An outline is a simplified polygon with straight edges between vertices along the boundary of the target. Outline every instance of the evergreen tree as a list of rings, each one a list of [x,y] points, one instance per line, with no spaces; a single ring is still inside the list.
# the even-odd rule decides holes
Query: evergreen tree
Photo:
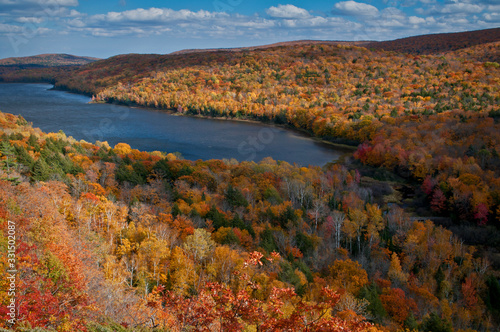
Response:
[[[246,207],[249,205],[248,201],[246,199],[238,188],[234,188],[230,183],[226,191],[225,197],[227,201],[231,207],[240,207],[238,206]]]
[[[20,146],[16,146],[16,150],[17,160],[19,163],[28,167],[31,168],[34,163],[34,162],[33,158],[29,154],[24,147]]]
[[[442,319],[439,315],[435,313],[431,313],[429,317],[423,322],[420,329],[427,332],[452,332],[453,330],[450,322],[447,321]]]
[[[46,181],[49,179],[51,172],[50,168],[43,158],[40,157],[33,165],[32,170],[32,179],[36,181]]]
[[[489,309],[497,314],[497,315],[500,314],[500,284],[498,280],[494,276],[490,276],[487,281],[486,283],[488,287],[486,294],[485,301],[486,304]]]
[[[14,162],[15,150],[13,146],[11,146],[9,142],[4,140],[0,145],[0,152],[3,158],[4,166],[8,173],[10,173],[12,167],[16,166],[16,163]]]
[[[369,313],[373,316],[373,321],[381,323],[379,322],[388,315],[379,297],[380,293],[379,289],[376,283],[372,283],[372,284],[363,288],[360,292],[360,297],[366,299],[370,303],[367,308]]]

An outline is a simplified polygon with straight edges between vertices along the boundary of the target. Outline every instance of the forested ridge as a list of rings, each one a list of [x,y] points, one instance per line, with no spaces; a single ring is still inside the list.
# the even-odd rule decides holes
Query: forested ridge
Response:
[[[433,34],[409,37],[390,41],[385,41],[368,43],[364,46],[368,48],[380,49],[388,51],[395,51],[404,53],[421,54],[435,54],[445,52],[454,51],[478,45],[500,41],[500,28],[489,29],[463,32],[447,33]]]
[[[58,87],[93,95],[94,102],[112,102],[158,108],[187,115],[261,120],[299,129],[324,140],[359,145],[353,157],[324,167],[301,167],[268,158],[258,163],[230,160],[188,161],[171,151],[147,153],[135,150],[123,142],[111,148],[106,142],[78,142],[60,132],[45,134],[14,115],[0,113],[2,180],[0,184],[0,222],[15,221],[18,233],[19,309],[18,331],[37,326],[49,330],[129,331],[136,330],[181,331],[493,331],[499,328],[500,297],[498,247],[500,212],[499,142],[500,128],[499,64],[495,61],[500,45],[495,42],[435,55],[412,55],[345,45],[320,44],[270,47],[265,49],[160,55],[122,55],[80,67],[50,70],[29,69],[3,74],[4,81],[49,79]],[[489,234],[486,244],[454,231],[459,228]],[[426,219],[422,214],[446,220],[449,230]],[[402,186],[414,193],[408,198],[394,190]],[[8,243],[5,233],[0,240],[3,254]],[[4,303],[9,299],[2,284],[0,297]]]
[[[67,54],[40,54],[40,55],[24,57],[13,57],[2,59],[0,59],[0,66],[14,66],[18,65],[23,66],[32,66],[47,67],[62,66],[81,65],[93,62],[99,60],[98,58],[76,56]]]

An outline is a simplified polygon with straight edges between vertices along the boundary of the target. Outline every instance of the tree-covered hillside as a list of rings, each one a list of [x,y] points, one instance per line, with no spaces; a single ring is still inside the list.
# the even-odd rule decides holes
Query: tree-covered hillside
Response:
[[[393,194],[390,188],[376,192],[361,179],[360,174],[341,165],[301,168],[269,159],[258,163],[223,160],[193,161],[179,159],[173,154],[139,152],[122,143],[112,148],[105,143],[76,142],[62,134],[45,134],[28,126],[23,118],[0,113],[2,166],[0,186],[0,219],[3,231],[0,242],[3,254],[8,250],[7,226],[15,224],[18,279],[16,287],[17,314],[16,331],[26,331],[39,326],[48,331],[102,330],[210,331],[214,330],[305,331],[394,331],[403,328],[431,331],[474,330],[481,331],[495,328],[495,314],[498,310],[499,284],[487,260],[447,230],[428,221],[415,221],[398,205],[382,203]],[[2,315],[6,315],[9,297],[5,283],[0,294]],[[2,270],[8,269],[7,255],[1,254]]]

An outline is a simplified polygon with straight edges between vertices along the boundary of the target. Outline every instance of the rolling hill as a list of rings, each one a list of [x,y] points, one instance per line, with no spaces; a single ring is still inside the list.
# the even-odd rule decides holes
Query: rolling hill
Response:
[[[467,48],[478,45],[500,41],[500,28],[452,33],[444,33],[421,35],[385,41],[340,41],[318,40],[305,40],[282,42],[266,45],[247,47],[203,49],[189,49],[177,51],[169,54],[181,54],[226,51],[234,52],[249,51],[267,49],[281,46],[286,47],[321,44],[334,45],[357,46],[365,47],[369,49],[391,51],[414,54],[435,54]]]
[[[171,55],[186,54],[194,53],[217,52],[223,51],[234,52],[261,50],[272,48],[281,47],[288,47],[308,45],[317,45],[321,44],[332,45],[359,46],[363,46],[372,42],[368,41],[339,41],[317,40],[298,40],[296,41],[279,42],[265,45],[246,47],[224,48],[195,49],[186,49],[170,53]]]
[[[2,59],[0,59],[0,66],[4,66],[45,67],[65,66],[78,65],[82,65],[90,63],[101,59],[97,58],[71,55],[67,54],[43,54],[39,55],[24,57],[13,57]]]
[[[422,35],[388,41],[374,42],[368,43],[364,46],[371,49],[400,52],[400,53],[421,54],[437,54],[466,48],[478,45],[500,41],[500,28],[452,33],[446,33]]]

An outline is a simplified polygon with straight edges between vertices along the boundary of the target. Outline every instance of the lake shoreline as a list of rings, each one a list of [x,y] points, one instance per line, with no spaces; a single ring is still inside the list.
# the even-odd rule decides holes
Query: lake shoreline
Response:
[[[2,111],[23,116],[28,121],[45,132],[57,132],[61,130],[68,136],[89,142],[106,141],[112,146],[120,142],[128,143],[135,149],[142,151],[179,151],[185,159],[194,160],[229,159],[234,158],[240,161],[259,161],[267,157],[292,163],[322,167],[330,163],[336,163],[347,155],[352,155],[355,147],[332,143],[312,136],[308,133],[289,126],[261,120],[226,116],[201,115],[194,112],[181,113],[174,109],[163,109],[114,102],[91,102],[91,96],[55,87],[51,84],[37,82],[33,84],[22,82],[20,86],[16,84],[9,88],[8,84],[2,85]]]
[[[335,148],[353,152],[358,149],[359,144],[353,145],[342,143],[333,142],[329,140],[314,136],[306,130],[297,128],[286,124],[279,124],[272,122],[265,122],[249,118],[221,117],[212,116],[197,114],[192,114],[180,113],[173,109],[168,109],[151,107],[134,103],[132,104],[116,101],[108,102],[97,102],[92,100],[88,103],[97,104],[108,104],[155,111],[162,112],[175,116],[191,117],[195,118],[210,119],[225,121],[244,122],[270,126],[273,127],[285,129],[297,133],[313,140],[319,143],[327,145]],[[53,87],[47,90],[60,91],[92,98],[92,94],[87,93],[70,89],[50,83],[42,82],[19,82],[17,83],[32,84],[47,84]],[[1,82],[9,84],[14,82]]]
[[[153,111],[166,113],[173,116],[187,117],[216,120],[249,123],[268,126],[288,130],[301,135],[322,144],[351,152],[357,151],[359,144],[351,145],[334,142],[314,136],[306,130],[301,129],[285,124],[279,124],[272,122],[265,122],[248,118],[244,118],[217,116],[213,116],[198,114],[193,114],[181,113],[172,108],[168,109],[151,107],[137,104],[129,104],[122,102],[114,101],[110,102],[90,101],[91,104],[108,104],[133,108],[142,109]],[[67,91],[62,89],[58,91]]]

